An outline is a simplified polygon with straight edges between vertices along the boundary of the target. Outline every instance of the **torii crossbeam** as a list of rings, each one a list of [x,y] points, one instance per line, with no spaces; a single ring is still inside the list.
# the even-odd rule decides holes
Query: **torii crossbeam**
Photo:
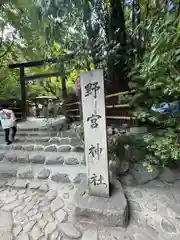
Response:
[[[36,61],[23,62],[23,63],[10,64],[9,67],[11,69],[19,68],[20,70],[20,78],[21,92],[22,110],[22,117],[25,121],[27,115],[26,108],[26,83],[24,82],[31,80],[45,78],[59,76],[61,76],[61,73],[59,72],[46,73],[42,74],[38,74],[30,76],[26,76],[25,73],[25,68],[32,67],[36,67],[41,66],[45,64],[51,64],[59,62],[59,59],[57,58],[51,58],[47,59]],[[64,81],[62,81],[62,92],[66,94],[66,82]],[[67,96],[63,96],[64,99]]]

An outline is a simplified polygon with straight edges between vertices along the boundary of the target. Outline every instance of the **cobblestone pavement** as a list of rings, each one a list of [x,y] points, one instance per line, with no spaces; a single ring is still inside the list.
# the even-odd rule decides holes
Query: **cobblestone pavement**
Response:
[[[76,222],[73,217],[73,210],[75,206],[73,202],[73,198],[77,185],[73,184],[57,184],[53,182],[37,181],[30,182],[28,188],[23,189],[8,187],[4,180],[0,180],[0,240],[68,240],[72,239],[93,240],[169,240],[180,240],[180,192],[178,191],[180,186],[180,181],[176,182],[172,186],[156,180],[142,186],[130,187],[125,187],[125,191],[129,202],[131,216],[129,225],[127,229],[117,228],[104,228],[96,225],[82,218],[80,222]],[[8,185],[13,186],[13,180],[8,180]]]

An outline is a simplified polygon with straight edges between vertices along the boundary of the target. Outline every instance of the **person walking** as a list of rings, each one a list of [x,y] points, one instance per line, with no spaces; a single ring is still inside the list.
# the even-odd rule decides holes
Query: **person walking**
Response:
[[[39,118],[40,116],[40,112],[41,110],[38,103],[36,101],[35,105],[36,109],[36,117]]]
[[[12,143],[15,139],[15,137],[17,130],[16,118],[14,112],[12,110],[8,109],[8,105],[4,104],[3,103],[2,108],[0,112],[0,118],[2,127],[5,133],[5,141],[7,145],[13,144]],[[12,130],[11,142],[9,139],[10,130]]]
[[[36,117],[36,104],[34,102],[33,107],[33,116]]]
[[[48,101],[48,113],[49,117],[53,117],[53,103],[51,99]]]
[[[48,103],[49,102],[45,101],[43,107],[43,111],[45,119],[46,118],[48,118]]]
[[[55,119],[57,112],[57,107],[55,101],[53,101],[52,104],[52,111],[53,109],[52,114]]]

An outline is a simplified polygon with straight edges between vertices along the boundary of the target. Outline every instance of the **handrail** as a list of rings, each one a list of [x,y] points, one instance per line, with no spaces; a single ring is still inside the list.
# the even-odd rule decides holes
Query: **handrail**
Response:
[[[117,96],[129,94],[135,92],[135,90],[131,90],[133,91],[127,91],[115,93],[105,96],[106,99],[109,98]],[[77,101],[72,103],[67,103],[66,106],[72,106],[70,105],[81,104],[79,103],[81,102]]]
[[[134,90],[130,91],[127,91],[115,93],[111,94],[106,96],[106,98],[109,98],[117,96],[124,95],[128,94],[133,93],[136,91]]]
[[[78,110],[80,109],[70,109],[65,111],[69,112],[80,111]]]
[[[121,116],[106,116],[107,119],[114,119],[127,120],[134,120],[135,118],[135,117]],[[72,116],[68,116],[71,117],[78,118],[81,116],[79,115],[76,115]]]
[[[128,104],[119,104],[117,105],[107,105],[106,108],[123,108],[130,107],[130,105]]]
[[[106,98],[109,98],[121,95],[124,95],[130,93],[129,91],[124,91],[126,92],[120,92],[111,94],[106,96]]]
[[[73,115],[75,116],[70,115],[69,117],[70,117],[74,118],[72,117],[76,118],[80,118],[80,115]]]
[[[111,107],[111,109],[114,108],[123,108],[130,107],[130,105],[128,104],[121,104],[117,105],[108,105],[105,107],[110,109]],[[75,108],[77,109],[68,109],[67,112],[75,111],[79,111],[79,109]]]
[[[64,104],[67,106],[76,105],[76,104],[80,104],[80,102],[78,101],[76,102]]]
[[[135,119],[135,117],[123,116],[106,116],[107,119],[116,119],[127,120],[131,120]]]

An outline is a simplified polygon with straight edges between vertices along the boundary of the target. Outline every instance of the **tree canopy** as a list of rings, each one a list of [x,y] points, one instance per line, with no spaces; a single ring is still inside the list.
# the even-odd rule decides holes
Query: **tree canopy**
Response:
[[[77,71],[77,76],[80,71],[93,68],[103,68],[106,74],[107,80],[119,82],[122,90],[128,90],[128,75],[135,63],[143,57],[153,31],[153,27],[156,22],[156,29],[166,17],[167,14],[179,17],[179,0],[158,0],[154,1],[150,0],[146,1],[136,0],[74,0],[67,1],[63,0],[52,0],[26,1],[16,0],[3,3],[0,12],[0,27],[2,34],[1,51],[5,58],[8,51],[12,51],[18,48],[18,58],[11,58],[11,62],[31,60],[37,60],[54,56],[60,59],[59,63],[54,66],[45,67],[35,71],[41,72],[50,70],[57,69],[63,73],[61,77],[68,78],[68,85],[72,87],[73,83],[69,84],[71,72]],[[44,86],[50,85],[56,80],[48,79]],[[68,55],[69,51],[74,54],[69,58]],[[64,64],[61,64],[62,56],[63,55]],[[65,62],[64,55],[67,55]]]
[[[0,56],[4,64],[0,66],[2,71],[1,78],[8,84],[4,87],[9,90],[2,89],[2,97],[8,98],[11,97],[19,97],[18,71],[13,71],[8,69],[8,63],[21,62],[31,60],[38,60],[51,57],[57,57],[59,60],[57,64],[47,65],[37,69],[38,68],[27,69],[27,74],[31,75],[39,73],[57,71],[62,73],[59,78],[51,78],[31,83],[30,81],[28,84],[28,95],[29,97],[44,93],[45,92],[58,96],[61,88],[61,82],[66,80],[68,88],[73,88],[76,77],[79,75],[79,72],[91,68],[92,64],[91,57],[88,55],[83,58],[79,50],[83,48],[84,41],[83,36],[79,34],[81,31],[82,35],[84,30],[80,22],[76,21],[76,16],[78,18],[78,12],[76,14],[69,14],[64,6],[64,11],[62,17],[54,16],[49,11],[47,12],[48,3],[45,4],[43,1],[12,1],[12,3],[3,4],[1,9],[0,16],[1,20],[0,25],[2,43],[0,49],[2,53]],[[13,95],[10,90],[14,86]],[[9,81],[7,82],[7,77],[8,75]]]

